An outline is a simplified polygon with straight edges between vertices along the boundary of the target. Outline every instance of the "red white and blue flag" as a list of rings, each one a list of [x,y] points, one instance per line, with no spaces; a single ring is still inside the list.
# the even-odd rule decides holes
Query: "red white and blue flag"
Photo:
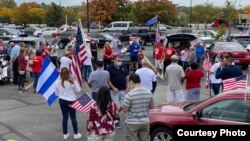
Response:
[[[247,86],[247,75],[242,75],[238,77],[237,77],[224,80],[223,81],[223,91],[227,91],[236,89],[241,88],[245,89]]]
[[[83,62],[87,59],[87,55],[86,51],[85,42],[84,42],[82,33],[80,28],[78,24],[78,26],[76,40],[74,49],[74,53],[72,59],[72,63],[70,68],[72,75],[73,78],[75,78],[78,84],[78,85],[82,87],[82,80],[81,73],[81,69]]]
[[[69,106],[73,108],[82,112],[84,112],[88,113],[95,102],[88,94],[89,93],[84,92],[82,96],[77,100],[71,104]]]

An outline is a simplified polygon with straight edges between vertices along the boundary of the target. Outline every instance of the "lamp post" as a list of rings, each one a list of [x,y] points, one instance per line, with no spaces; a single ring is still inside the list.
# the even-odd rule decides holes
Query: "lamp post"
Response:
[[[192,27],[192,0],[190,0],[190,27]]]
[[[89,12],[89,0],[87,0],[87,33],[89,33],[90,25]]]

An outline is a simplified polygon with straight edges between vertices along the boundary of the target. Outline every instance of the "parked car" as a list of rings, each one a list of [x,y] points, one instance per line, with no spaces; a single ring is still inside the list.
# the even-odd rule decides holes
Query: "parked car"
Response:
[[[68,30],[63,32],[62,32],[59,34],[60,40],[58,43],[59,48],[61,49],[65,48],[66,45],[74,38],[76,38],[76,33],[77,35],[76,31],[72,30]]]
[[[0,36],[6,36],[11,38],[22,37],[26,37],[29,35],[25,34],[24,34],[17,30],[8,28],[0,28]]]
[[[114,37],[111,35],[107,33],[94,33],[89,35],[91,36],[89,37],[93,38],[98,39],[99,43],[98,41],[98,46],[99,48],[103,48],[103,47],[106,41],[107,42],[111,43],[111,41],[112,41]]]
[[[48,44],[45,39],[36,37],[17,37],[19,38],[11,39],[9,42],[9,43],[12,42],[16,44],[22,42],[24,42],[26,46],[26,47],[30,47],[32,44],[36,44],[37,49],[39,49],[39,43],[42,41],[46,43],[48,46]]]
[[[45,37],[45,36],[50,37],[52,37],[53,32],[54,33],[58,33],[59,32],[57,28],[55,27],[47,27],[45,28],[44,28],[40,30],[35,31],[33,34],[36,38],[37,37],[41,36],[41,35]]]
[[[131,32],[130,30],[131,36],[136,37],[140,37],[141,39],[141,43],[139,44],[144,45],[148,45],[146,44],[151,43],[153,46],[155,42],[156,32],[154,31],[150,31],[149,28],[140,28],[136,27],[138,28],[131,28]]]
[[[238,34],[229,34],[231,35],[227,35],[223,36],[221,40],[224,41],[229,41],[238,42],[244,46],[246,48],[250,43],[250,35]]]
[[[248,66],[250,63],[250,52],[247,51],[240,43],[234,42],[215,42],[214,44],[210,46],[208,52],[211,59],[215,59],[216,55],[219,54],[225,54],[229,52],[232,53],[233,57],[234,63],[240,65],[245,69],[249,67]]]
[[[133,27],[133,22],[131,21],[116,21],[114,22],[113,22],[108,25],[104,28],[104,31],[108,32],[110,31],[114,32],[115,31],[119,31],[123,32],[131,30],[129,29]]]
[[[212,30],[196,30],[198,31],[194,31],[194,34],[198,37],[215,37],[218,33]]]
[[[244,23],[240,24],[237,24],[235,27],[235,28],[240,29],[248,29],[250,27],[250,23]]]
[[[173,127],[176,125],[249,125],[250,121],[250,93],[244,89],[234,90],[223,93],[209,99],[202,101],[189,101],[165,104],[157,107],[149,111],[150,131],[151,141],[174,141],[173,132]]]
[[[24,33],[30,35],[34,35],[32,34],[36,31],[38,31],[42,29],[38,27],[27,27],[24,29]]]
[[[213,43],[214,45],[215,39],[211,37],[199,37],[198,40],[201,40],[202,44],[203,44],[207,45],[204,47],[207,48],[211,46]]]
[[[103,26],[98,27],[100,26],[97,24],[92,23],[91,25],[90,23],[90,29],[103,29]]]

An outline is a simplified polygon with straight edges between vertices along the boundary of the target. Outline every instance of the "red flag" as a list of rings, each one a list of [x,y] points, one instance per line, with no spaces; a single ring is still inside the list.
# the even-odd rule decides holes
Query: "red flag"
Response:
[[[86,112],[86,113],[90,111],[90,110],[93,105],[94,103],[95,105],[95,101],[85,92],[78,100],[69,105],[71,107],[82,112]]]
[[[78,26],[77,34],[76,39],[74,50],[73,58],[72,59],[72,63],[70,69],[71,69],[72,77],[75,78],[78,84],[78,85],[82,87],[81,69],[83,62],[87,59],[87,55],[85,45],[83,39],[82,33],[80,27]]]

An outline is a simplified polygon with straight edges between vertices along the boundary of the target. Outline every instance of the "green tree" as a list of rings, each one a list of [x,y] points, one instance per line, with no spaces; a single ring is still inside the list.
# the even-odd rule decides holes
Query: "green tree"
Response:
[[[14,11],[12,14],[13,22],[17,24],[28,24],[29,22],[29,10],[30,10],[29,6],[25,3],[22,4],[18,7],[14,8],[13,12]]]
[[[50,3],[52,4],[48,6],[47,10],[46,19],[46,23],[50,26],[58,26],[62,24],[64,20],[62,19],[64,19],[63,16],[63,12],[62,7],[59,6],[54,3]]]
[[[134,8],[133,6],[134,14],[135,12],[139,23],[144,23],[148,21],[150,19],[157,15],[159,17],[159,21],[162,23],[168,23],[176,19],[176,14],[175,5],[173,5],[171,1],[167,0],[143,0],[145,1],[140,0],[136,2]]]
[[[117,9],[115,13],[112,15],[112,20],[115,21],[124,21],[128,19],[130,11],[131,11],[131,6],[132,8],[131,2],[128,0],[116,0],[116,5]]]
[[[0,7],[2,7],[13,8],[17,6],[17,5],[14,0],[0,0]]]

